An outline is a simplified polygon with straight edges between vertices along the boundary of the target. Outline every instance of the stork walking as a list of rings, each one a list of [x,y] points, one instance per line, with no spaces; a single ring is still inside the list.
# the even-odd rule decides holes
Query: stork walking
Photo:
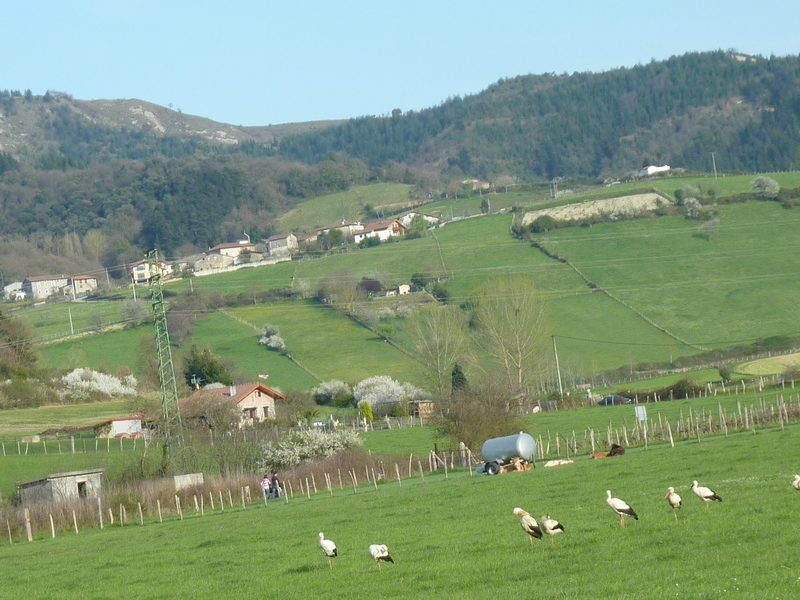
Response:
[[[796,490],[800,491],[800,474],[794,474],[794,479],[791,485]]]
[[[551,547],[554,547],[554,538],[556,534],[563,533],[564,529],[563,525],[556,520],[551,518],[548,514],[545,515],[540,518],[540,525],[542,532],[549,535],[551,540]]]
[[[369,546],[369,553],[376,562],[378,566],[380,571],[382,572],[381,562],[394,562],[392,558],[389,553],[388,549],[386,545],[378,544],[374,544]]]
[[[535,518],[531,517],[529,513],[521,508],[518,507],[513,509],[513,514],[520,518],[520,524],[523,530],[529,535],[529,540],[532,547],[533,544],[533,538],[542,539],[542,531]]]
[[[699,498],[705,502],[706,509],[708,509],[709,503],[712,501],[717,501],[721,502],[722,498],[709,488],[702,486],[698,486],[698,482],[695,480],[692,484],[692,492]]]
[[[673,510],[675,520],[678,521],[677,509],[681,508],[682,504],[682,500],[680,496],[675,492],[673,487],[669,487],[665,497],[669,504]]]
[[[335,543],[331,540],[325,539],[323,532],[319,532],[319,543],[321,547],[322,551],[328,562],[330,570],[332,570],[332,558],[337,556],[337,548]]]
[[[622,500],[621,499],[612,497],[611,491],[607,489],[607,503],[620,517],[620,523],[622,528],[625,528],[625,515],[630,516],[637,520],[638,520],[638,516],[632,507]]]

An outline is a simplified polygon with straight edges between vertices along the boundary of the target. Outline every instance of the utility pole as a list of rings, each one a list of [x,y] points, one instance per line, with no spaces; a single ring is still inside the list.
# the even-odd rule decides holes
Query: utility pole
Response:
[[[171,460],[172,456],[172,446],[176,443],[181,454],[184,448],[182,429],[182,422],[168,331],[161,281],[161,271],[159,263],[157,250],[153,249],[147,253],[151,299],[154,316],[160,384],[162,396],[164,448],[165,455]]]
[[[713,169],[714,173],[715,180],[717,180],[717,173],[715,161],[715,152],[713,152],[711,153]]]
[[[554,351],[556,368],[557,372],[559,391],[559,398],[563,400],[563,390],[562,381],[557,351],[556,344],[555,335],[551,335]]]

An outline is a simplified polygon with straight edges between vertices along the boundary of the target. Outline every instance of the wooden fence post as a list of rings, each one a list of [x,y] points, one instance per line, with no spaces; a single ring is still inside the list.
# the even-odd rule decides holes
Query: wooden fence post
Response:
[[[28,542],[32,542],[33,540],[31,524],[29,509],[25,508],[24,511],[25,523]]]
[[[161,523],[163,523],[162,511],[161,508],[160,501],[161,500],[157,499],[157,510],[160,524]]]
[[[101,503],[101,499],[97,498],[98,515],[99,521],[99,529],[103,529],[104,526],[103,521],[103,517]]]
[[[49,514],[49,518],[51,529],[51,534],[52,538],[55,538],[55,530],[54,523],[53,519],[52,514]]]
[[[73,509],[72,513],[74,528],[77,535],[79,532],[76,515],[75,511]]]

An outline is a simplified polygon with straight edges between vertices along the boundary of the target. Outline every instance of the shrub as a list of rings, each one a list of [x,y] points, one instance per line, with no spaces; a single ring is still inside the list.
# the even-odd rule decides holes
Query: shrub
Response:
[[[281,471],[294,468],[305,462],[323,459],[344,451],[360,446],[361,441],[356,432],[350,431],[325,432],[313,429],[304,429],[290,434],[277,441],[266,444],[262,451],[262,471]]]
[[[331,380],[323,383],[312,389],[312,393],[317,404],[331,404],[336,400],[340,398],[345,397],[352,400],[352,390],[348,384],[339,380]]]

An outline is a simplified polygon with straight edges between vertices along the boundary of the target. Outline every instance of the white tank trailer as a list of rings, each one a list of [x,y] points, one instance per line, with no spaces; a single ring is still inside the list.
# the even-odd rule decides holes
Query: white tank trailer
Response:
[[[521,432],[519,434],[489,439],[484,442],[481,452],[485,464],[483,469],[486,474],[493,475],[498,474],[503,466],[511,463],[513,459],[519,457],[526,463],[531,462],[535,455],[537,446],[533,437],[527,433]]]

